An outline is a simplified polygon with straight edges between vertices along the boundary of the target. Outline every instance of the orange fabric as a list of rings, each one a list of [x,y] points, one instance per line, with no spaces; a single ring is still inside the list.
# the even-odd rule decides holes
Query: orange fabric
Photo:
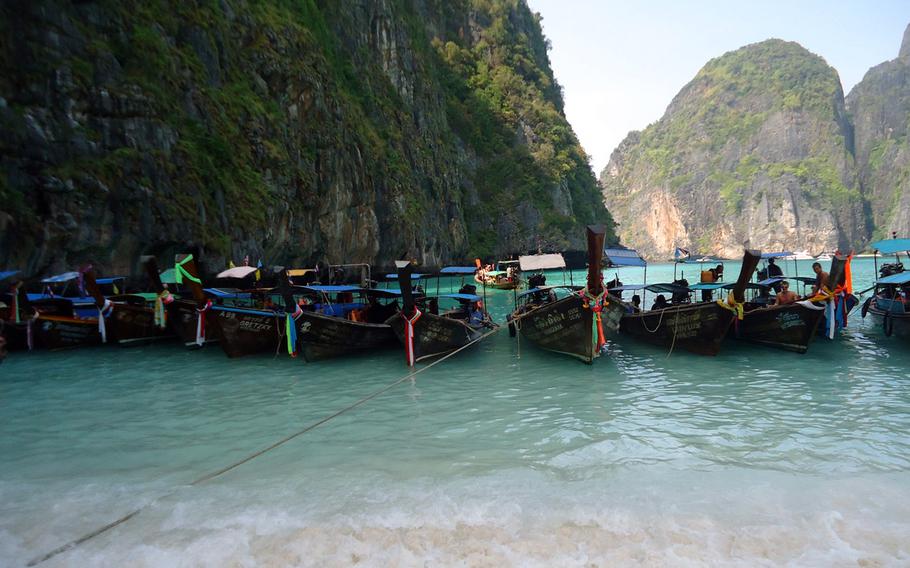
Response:
[[[852,281],[851,262],[853,255],[848,255],[845,266],[845,289],[848,294],[852,294],[853,290]]]

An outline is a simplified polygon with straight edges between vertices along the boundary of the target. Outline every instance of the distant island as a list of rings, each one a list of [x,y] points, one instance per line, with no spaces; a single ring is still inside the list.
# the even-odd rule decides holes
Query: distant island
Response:
[[[640,132],[631,132],[615,151],[600,177],[605,202],[618,222],[621,241],[651,257],[668,258],[677,246],[734,258],[746,240],[763,249],[824,251],[862,249],[873,239],[896,233],[910,234],[910,155],[906,129],[910,114],[910,47],[907,30],[898,58],[875,67],[844,97],[837,72],[819,57],[796,43],[773,39],[744,47],[708,62],[671,102],[663,118]]]

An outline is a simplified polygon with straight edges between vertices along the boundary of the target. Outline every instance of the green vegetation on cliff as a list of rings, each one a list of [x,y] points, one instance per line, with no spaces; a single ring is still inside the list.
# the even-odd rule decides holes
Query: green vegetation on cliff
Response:
[[[429,262],[526,250],[541,244],[557,247],[580,246],[584,223],[610,221],[586,158],[563,114],[560,90],[548,66],[547,45],[536,17],[520,0],[389,0],[357,5],[309,0],[100,1],[89,3],[41,0],[0,7],[1,31],[22,30],[21,35],[8,34],[0,50],[0,127],[3,131],[0,193],[14,209],[8,220],[0,219],[0,245],[16,240],[28,246],[1,246],[0,261],[33,270],[100,254],[99,261],[123,265],[141,252],[168,253],[186,243],[218,262],[247,254],[275,262],[308,262],[327,257],[332,260],[387,261],[407,253]]]
[[[632,137],[617,150],[601,177],[605,197],[620,224],[622,238],[652,254],[667,254],[674,244],[709,244],[707,252],[733,254],[746,239],[759,246],[830,249],[866,239],[862,197],[852,174],[852,131],[846,114],[838,74],[824,60],[795,43],[769,39],[726,54],[707,63],[673,100],[663,118]],[[682,226],[664,223],[648,210],[648,204],[660,195],[674,205],[674,214]],[[642,230],[641,220],[654,217],[650,236]]]

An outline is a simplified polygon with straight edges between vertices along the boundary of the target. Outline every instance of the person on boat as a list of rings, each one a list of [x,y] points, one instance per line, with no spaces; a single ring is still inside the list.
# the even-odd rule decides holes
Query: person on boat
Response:
[[[812,289],[810,296],[814,296],[824,289],[829,287],[829,274],[823,271],[821,264],[817,262],[812,264],[812,268],[816,275],[816,281]]]
[[[780,290],[776,295],[775,300],[773,305],[787,305],[795,303],[799,298],[797,294],[789,290],[789,283],[783,280],[780,284]]]
[[[767,278],[774,278],[783,277],[783,272],[781,268],[777,265],[774,258],[768,259],[767,274]],[[783,283],[776,283],[771,285],[771,287],[776,293],[780,293],[782,287],[781,284]]]
[[[471,325],[478,326],[482,324],[484,320],[484,315],[481,302],[472,302],[471,305],[469,315],[469,324]]]
[[[664,309],[670,307],[670,305],[666,298],[663,294],[659,294],[656,298],[654,303],[652,304],[651,309],[652,310]]]
[[[632,313],[636,313],[641,311],[641,297],[637,294],[632,296],[630,308]]]

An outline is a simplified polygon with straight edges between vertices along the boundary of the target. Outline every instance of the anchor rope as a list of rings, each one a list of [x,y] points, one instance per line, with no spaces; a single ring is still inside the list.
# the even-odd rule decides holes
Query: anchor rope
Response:
[[[36,566],[64,552],[71,550],[100,535],[128,521],[150,506],[175,494],[182,489],[196,486],[221,476],[290,441],[346,413],[387,392],[402,383],[446,360],[474,344],[500,331],[502,327],[497,327],[474,339],[450,353],[427,365],[415,370],[345,407],[251,454],[244,458],[218,470],[206,474],[192,481],[186,485],[178,486],[138,508],[115,520],[30,561],[27,566]]]

